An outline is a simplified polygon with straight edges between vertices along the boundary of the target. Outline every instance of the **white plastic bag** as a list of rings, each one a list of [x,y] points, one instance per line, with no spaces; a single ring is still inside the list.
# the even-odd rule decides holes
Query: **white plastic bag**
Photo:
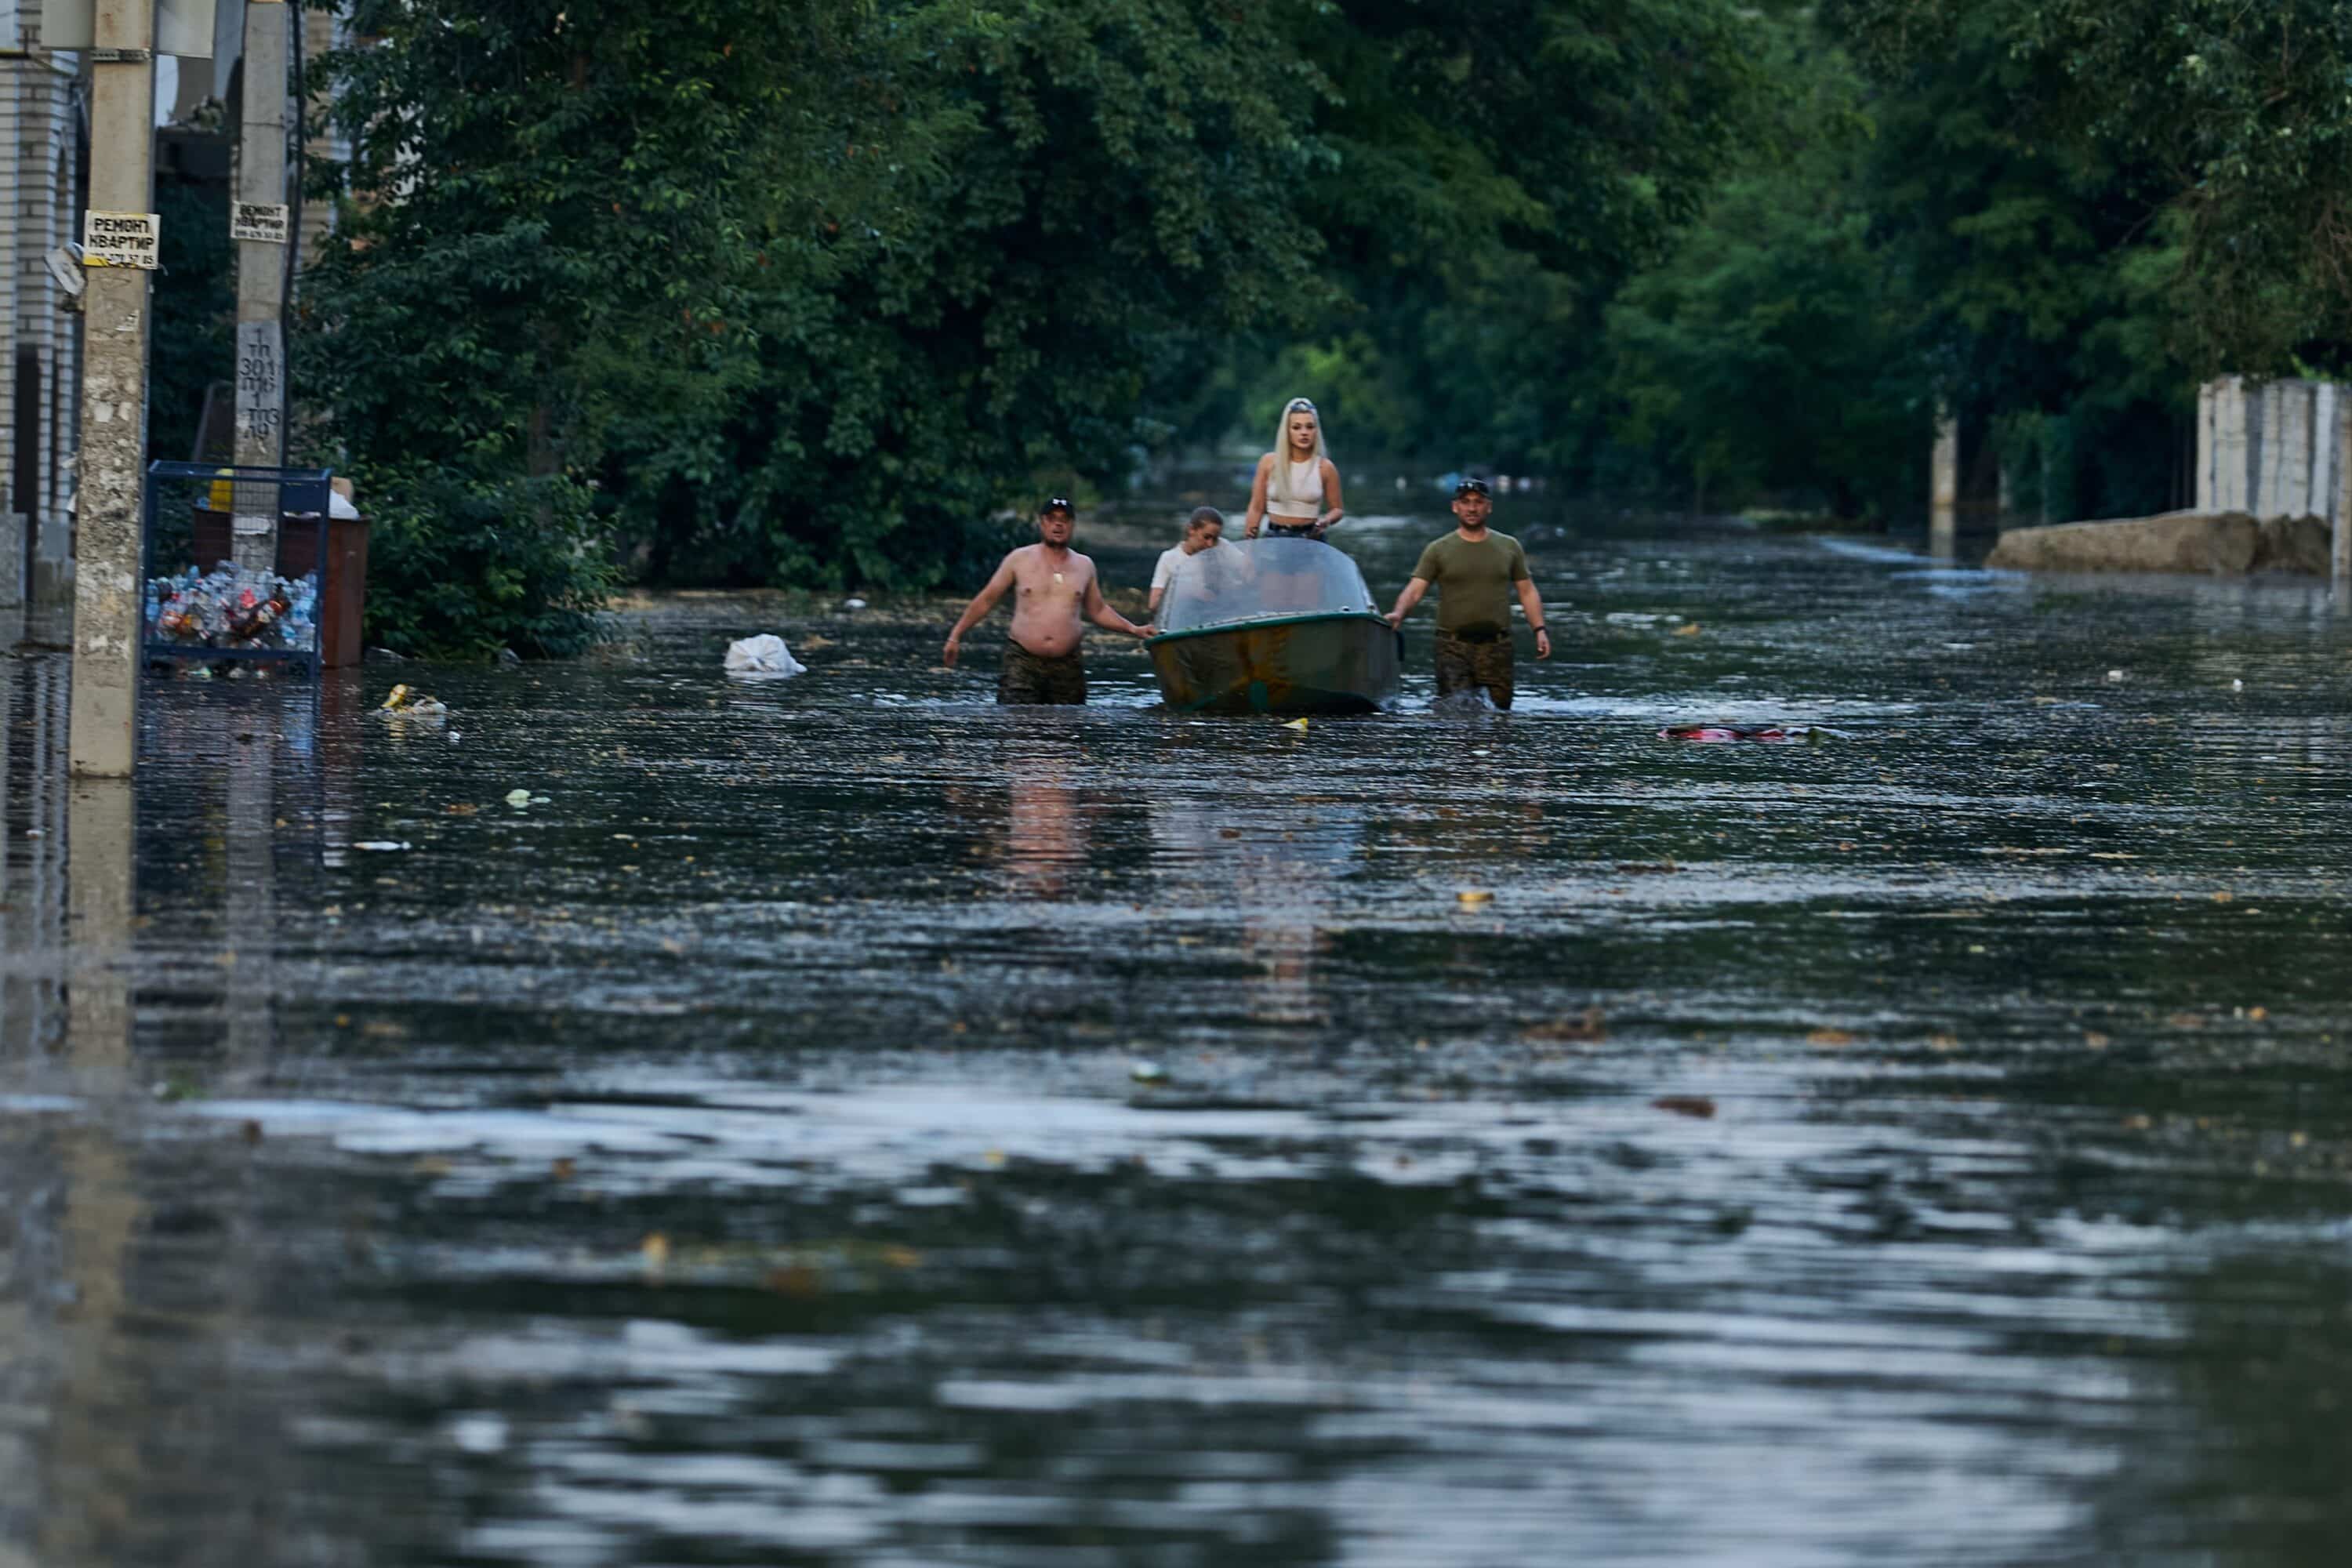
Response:
[[[725,668],[730,676],[750,679],[782,679],[804,673],[806,668],[792,657],[782,638],[771,633],[732,642],[726,652]]]

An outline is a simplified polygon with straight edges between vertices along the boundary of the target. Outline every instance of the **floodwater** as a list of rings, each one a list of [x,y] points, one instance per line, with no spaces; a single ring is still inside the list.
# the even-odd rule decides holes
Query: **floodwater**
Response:
[[[1160,714],[1140,654],[1097,633],[1090,710],[995,711],[992,631],[954,675],[936,668],[943,612],[723,597],[664,599],[594,660],[519,670],[379,666],[329,686],[151,684],[136,789],[65,782],[62,656],[0,658],[0,1564],[320,1565],[1359,1565],[2330,1563],[2352,1529],[2352,616],[2312,584],[2011,578],[1837,542],[1529,514],[1513,499],[1560,647],[1507,716],[1431,713],[1424,611],[1402,712],[1307,728]],[[1363,523],[1351,540],[1385,602],[1435,515]],[[725,679],[727,639],[780,630],[812,672],[772,685]],[[1656,731],[1693,721],[1826,726],[1814,745],[1676,744]],[[450,703],[446,729],[394,728],[365,711],[399,678]],[[1159,539],[1100,552],[1112,583],[1139,582]]]

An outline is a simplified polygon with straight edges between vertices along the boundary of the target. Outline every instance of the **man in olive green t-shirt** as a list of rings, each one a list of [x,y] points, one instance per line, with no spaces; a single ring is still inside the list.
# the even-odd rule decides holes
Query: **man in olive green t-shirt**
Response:
[[[1483,689],[1497,709],[1509,709],[1514,694],[1509,604],[1514,593],[1534,631],[1538,659],[1548,659],[1552,654],[1543,608],[1517,540],[1487,529],[1492,504],[1487,482],[1473,476],[1457,484],[1453,507],[1460,527],[1427,546],[1388,619],[1397,626],[1434,584],[1441,589],[1434,653],[1438,696],[1442,699],[1456,691]]]

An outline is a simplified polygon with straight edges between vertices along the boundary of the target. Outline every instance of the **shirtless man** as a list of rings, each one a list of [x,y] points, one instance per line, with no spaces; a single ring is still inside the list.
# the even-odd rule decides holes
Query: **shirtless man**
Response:
[[[1039,543],[1011,551],[952,628],[942,651],[944,665],[956,666],[963,634],[988,615],[1009,588],[1018,588],[998,689],[999,704],[1085,704],[1087,689],[1080,649],[1081,613],[1099,626],[1141,638],[1150,634],[1125,618],[1103,599],[1091,559],[1068,548],[1075,525],[1074,509],[1068,500],[1057,496],[1046,501],[1038,515]]]

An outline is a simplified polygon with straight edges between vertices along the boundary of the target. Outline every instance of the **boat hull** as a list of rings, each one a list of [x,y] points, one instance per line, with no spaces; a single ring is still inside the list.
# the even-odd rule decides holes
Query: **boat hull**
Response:
[[[1146,642],[1167,706],[1186,712],[1297,714],[1370,712],[1388,705],[1398,694],[1400,673],[1399,635],[1378,616],[1355,613],[1277,617],[1163,634]]]

